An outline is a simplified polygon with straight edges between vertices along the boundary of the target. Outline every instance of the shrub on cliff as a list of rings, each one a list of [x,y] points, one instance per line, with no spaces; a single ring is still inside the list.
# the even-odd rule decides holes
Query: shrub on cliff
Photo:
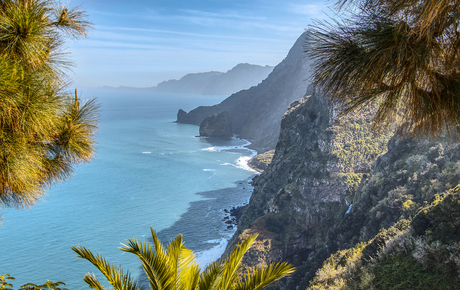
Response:
[[[20,207],[29,206],[34,203],[43,195],[46,188],[55,182],[68,178],[72,173],[73,165],[91,160],[94,152],[94,144],[93,137],[97,122],[97,104],[92,100],[82,103],[76,93],[72,95],[65,91],[67,83],[65,72],[70,64],[61,50],[67,37],[77,39],[86,36],[90,23],[85,20],[86,14],[79,8],[69,8],[59,2],[43,0],[0,0],[0,182],[0,206],[13,206]]]
[[[382,229],[374,238],[367,242],[359,244],[353,248],[337,252],[325,261],[322,268],[318,270],[315,277],[311,282],[308,290],[323,289],[457,289],[460,284],[460,242],[459,216],[460,208],[460,185],[434,197],[433,202],[421,208],[419,212],[412,221],[402,220],[398,222],[388,230]]]

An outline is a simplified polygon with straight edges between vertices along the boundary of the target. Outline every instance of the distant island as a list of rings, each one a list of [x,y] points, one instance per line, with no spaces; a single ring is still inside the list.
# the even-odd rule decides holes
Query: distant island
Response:
[[[156,87],[139,88],[120,86],[115,89],[132,89],[149,90],[162,92],[183,93],[188,93],[208,95],[230,95],[239,91],[244,90],[257,85],[265,79],[272,71],[274,67],[272,66],[263,66],[245,63],[240,63],[228,71],[224,72],[213,71],[198,73],[191,73],[184,76],[178,80],[174,79],[161,82]],[[113,88],[115,87],[105,86],[102,88]]]

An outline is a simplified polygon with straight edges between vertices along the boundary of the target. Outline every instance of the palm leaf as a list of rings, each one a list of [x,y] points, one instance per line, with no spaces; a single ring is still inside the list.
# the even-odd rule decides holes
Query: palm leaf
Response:
[[[72,246],[72,250],[76,253],[78,257],[88,260],[91,263],[103,274],[108,282],[117,290],[135,290],[144,289],[139,285],[138,285],[137,281],[131,278],[129,272],[124,273],[121,268],[111,264],[100,255],[98,253],[95,257],[90,250],[82,246]],[[102,287],[95,276],[88,273],[85,277],[85,282],[87,282],[90,287],[96,287],[93,289],[102,289]]]
[[[216,289],[217,281],[217,279],[221,270],[223,267],[222,262],[221,260],[217,260],[210,265],[201,273],[199,281],[198,289],[201,290],[212,290]]]
[[[216,289],[221,289],[223,290],[232,289],[233,286],[236,285],[237,281],[240,276],[241,272],[241,263],[244,255],[249,249],[256,239],[257,238],[257,234],[251,236],[236,246],[236,247],[231,253],[223,262],[223,264],[217,280],[218,282]]]
[[[199,266],[196,261],[196,257],[193,251],[190,250],[183,246],[181,246],[178,264],[178,268],[179,270],[178,275],[179,281],[179,287],[176,289],[183,290],[195,290],[199,282],[200,276],[200,270]]]
[[[239,282],[235,290],[259,290],[271,283],[274,282],[291,274],[296,270],[291,264],[283,263],[278,263],[276,264],[272,264],[267,267],[258,267],[254,269],[250,274],[245,275],[244,279]]]

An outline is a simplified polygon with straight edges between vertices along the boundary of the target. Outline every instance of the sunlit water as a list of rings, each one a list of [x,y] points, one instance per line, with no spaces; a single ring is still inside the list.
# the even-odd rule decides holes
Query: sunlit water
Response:
[[[243,147],[247,141],[237,139],[221,140],[194,137],[198,134],[198,126],[174,123],[179,107],[187,111],[199,105],[210,105],[220,102],[224,97],[159,93],[143,91],[87,90],[82,92],[84,97],[97,96],[102,110],[99,130],[97,134],[97,157],[90,163],[79,166],[71,179],[50,189],[43,200],[29,210],[18,211],[6,208],[0,213],[4,217],[0,229],[0,274],[8,273],[15,277],[14,288],[29,282],[39,284],[49,281],[64,281],[69,289],[88,289],[82,278],[86,272],[93,272],[103,281],[97,269],[87,261],[77,258],[71,249],[71,245],[82,245],[103,255],[114,264],[120,264],[136,278],[143,272],[135,257],[118,249],[121,242],[128,238],[149,239],[151,227],[157,231],[162,241],[166,242],[179,233],[183,233],[186,246],[196,251],[200,264],[204,265],[219,257],[233,231],[223,221],[224,214],[223,209],[246,203],[250,197],[251,189],[248,181],[254,173],[246,169],[243,160],[253,153]]]

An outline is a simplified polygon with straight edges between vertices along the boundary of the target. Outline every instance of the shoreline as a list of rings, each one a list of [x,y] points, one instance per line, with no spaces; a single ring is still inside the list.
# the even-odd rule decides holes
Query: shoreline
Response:
[[[206,269],[207,266],[221,258],[227,247],[228,243],[237,230],[239,219],[247,208],[253,191],[252,181],[255,176],[262,172],[249,164],[253,157],[254,157],[258,154],[256,150],[247,147],[252,143],[248,140],[236,137],[231,137],[231,139],[244,141],[244,144],[237,146],[213,146],[206,150],[219,151],[244,151],[249,152],[249,155],[242,153],[240,157],[236,161],[235,167],[252,172],[253,174],[248,179],[237,181],[236,185],[240,193],[250,189],[250,194],[247,200],[238,204],[229,204],[221,208],[222,215],[220,221],[222,225],[226,228],[227,235],[222,235],[222,239],[217,241],[208,241],[216,244],[216,245],[206,250],[195,253],[198,262],[202,271]],[[198,137],[201,138],[214,138],[212,137]]]

